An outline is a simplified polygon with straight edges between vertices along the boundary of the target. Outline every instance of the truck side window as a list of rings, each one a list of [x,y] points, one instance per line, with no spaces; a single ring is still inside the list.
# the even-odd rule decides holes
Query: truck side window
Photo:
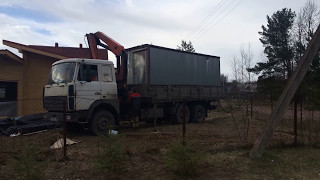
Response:
[[[109,65],[102,65],[102,81],[105,82],[111,82],[113,81],[112,70],[111,66]]]
[[[0,99],[4,99],[6,96],[6,89],[1,87],[0,88]]]
[[[91,65],[85,64],[81,64],[80,67],[78,75],[78,81],[85,81],[89,82],[93,81],[97,81],[99,80],[98,77],[98,70],[97,65]]]

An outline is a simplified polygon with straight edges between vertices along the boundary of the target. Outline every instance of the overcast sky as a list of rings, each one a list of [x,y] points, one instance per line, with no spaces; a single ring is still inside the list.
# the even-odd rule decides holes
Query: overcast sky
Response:
[[[197,52],[221,57],[221,72],[227,74],[231,80],[231,62],[234,56],[239,56],[239,50],[241,46],[250,43],[254,54],[254,63],[261,60],[262,45],[259,41],[258,31],[261,31],[261,25],[266,25],[266,16],[284,8],[290,8],[297,12],[303,7],[307,0],[189,0],[57,0],[53,1],[43,0],[0,0],[0,38],[29,45],[53,45],[56,41],[61,46],[78,46],[81,42],[86,48],[84,37],[86,33],[101,31],[117,41],[127,48],[143,44],[152,44],[172,48],[176,48],[180,43],[182,39],[191,40]],[[0,49],[9,49],[1,43]]]

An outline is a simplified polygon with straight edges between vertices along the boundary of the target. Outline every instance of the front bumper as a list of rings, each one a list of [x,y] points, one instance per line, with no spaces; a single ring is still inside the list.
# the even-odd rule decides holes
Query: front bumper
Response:
[[[63,120],[63,113],[61,112],[49,112],[46,114],[46,118],[51,121],[56,122],[62,122]],[[66,113],[66,117],[65,117],[67,122],[78,122],[78,114],[76,113]]]

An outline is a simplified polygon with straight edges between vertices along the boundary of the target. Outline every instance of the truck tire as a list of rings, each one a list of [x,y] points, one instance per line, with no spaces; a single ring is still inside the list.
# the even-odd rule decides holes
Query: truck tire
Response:
[[[108,111],[97,111],[99,112],[95,114],[90,123],[90,131],[95,135],[106,135],[108,131],[113,129],[114,128],[116,123],[115,124],[115,119],[113,115],[113,114]]]
[[[192,108],[191,112],[192,120],[192,121],[196,123],[200,123],[204,122],[204,121],[206,117],[206,111],[204,107],[205,106],[199,105],[194,105]]]
[[[181,103],[176,110],[175,115],[175,123],[180,124],[184,123],[183,122],[183,104]],[[186,115],[185,113],[186,122],[187,124],[190,120],[190,111],[187,105],[185,107]]]

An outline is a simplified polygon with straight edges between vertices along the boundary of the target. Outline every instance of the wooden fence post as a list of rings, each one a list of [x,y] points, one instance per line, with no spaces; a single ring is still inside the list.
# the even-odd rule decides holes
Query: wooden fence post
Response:
[[[66,133],[67,129],[66,125],[67,127],[66,123],[67,125],[66,120],[66,110],[67,106],[66,105],[66,101],[63,101],[63,156],[65,161],[67,159],[67,155],[66,150],[67,152],[66,143]]]

